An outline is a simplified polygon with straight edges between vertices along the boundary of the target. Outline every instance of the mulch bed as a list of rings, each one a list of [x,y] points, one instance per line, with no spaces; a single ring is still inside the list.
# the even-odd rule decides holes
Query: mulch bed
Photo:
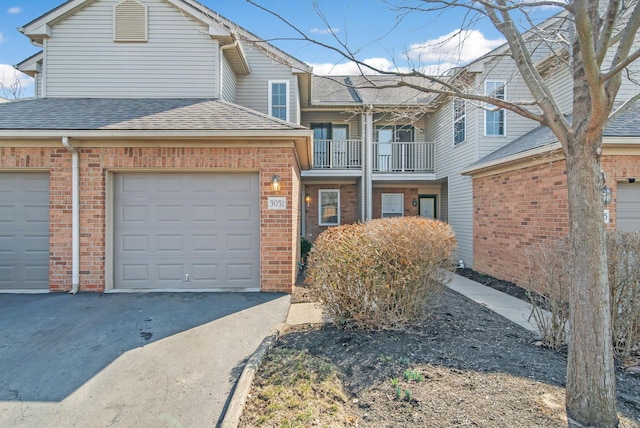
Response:
[[[434,302],[427,321],[407,331],[352,331],[329,326],[306,326],[294,329],[280,338],[276,347],[283,349],[306,350],[311,354],[327,360],[337,368],[350,399],[358,426],[390,427],[457,426],[564,426],[564,388],[566,380],[566,353],[545,348],[536,344],[535,335],[479,304],[447,288]],[[617,372],[618,409],[620,414],[630,419],[622,426],[640,426],[640,376],[628,373],[621,366]],[[409,388],[411,397],[397,398],[389,379],[400,378],[407,367],[420,371],[426,380],[420,383],[402,384],[402,388]],[[526,294],[515,285],[476,276],[468,269],[460,274],[526,300]],[[305,300],[303,287],[296,287],[295,298]],[[333,426],[352,426],[346,423]]]

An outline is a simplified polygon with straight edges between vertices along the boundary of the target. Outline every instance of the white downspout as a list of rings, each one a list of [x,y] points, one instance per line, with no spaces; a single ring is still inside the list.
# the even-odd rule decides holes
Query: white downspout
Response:
[[[373,185],[372,180],[372,175],[374,163],[373,154],[373,142],[374,138],[373,125],[373,106],[370,105],[366,115],[366,122],[367,134],[366,138],[367,142],[367,162],[368,166],[367,171],[367,182],[368,186],[367,191],[367,214],[366,219],[367,221],[372,219],[372,189]]]
[[[367,173],[368,163],[366,159],[367,153],[366,147],[367,143],[366,134],[367,136],[366,123],[366,119],[365,108],[363,108],[361,115],[361,160],[362,164],[361,166],[362,170],[361,187],[361,221],[366,221],[367,194],[367,183],[368,177]]]
[[[79,202],[80,198],[79,189],[79,152],[69,142],[69,138],[65,136],[62,139],[62,143],[72,154],[72,288],[69,294],[77,294],[79,290],[79,274],[80,252],[80,206]]]

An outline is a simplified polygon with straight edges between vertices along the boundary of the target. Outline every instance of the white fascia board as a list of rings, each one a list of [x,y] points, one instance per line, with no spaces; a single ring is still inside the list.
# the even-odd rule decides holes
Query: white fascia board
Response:
[[[29,37],[33,35],[43,34],[45,32],[44,27],[48,27],[51,23],[61,19],[68,14],[73,12],[77,9],[88,5],[97,0],[71,0],[64,3],[32,21],[22,27],[17,28],[19,31]]]
[[[561,143],[557,142],[550,144],[538,148],[522,152],[488,162],[472,166],[462,170],[460,175],[469,176],[485,170],[515,162],[531,157],[554,151],[562,149]]]

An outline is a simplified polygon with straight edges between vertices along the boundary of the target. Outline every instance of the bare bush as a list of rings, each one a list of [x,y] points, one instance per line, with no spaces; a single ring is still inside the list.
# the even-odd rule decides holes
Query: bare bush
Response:
[[[608,255],[609,281],[611,289],[613,340],[614,350],[617,357],[624,360],[640,358],[640,232],[615,232],[608,235],[607,245]],[[628,363],[637,365],[637,361]]]
[[[424,319],[428,301],[444,288],[449,278],[448,274],[453,268],[453,252],[457,243],[451,227],[439,221],[417,217],[397,218],[378,219],[365,223],[340,226],[328,229],[316,239],[308,261],[307,281],[327,315],[339,325],[370,329],[387,329],[402,328]]]
[[[559,349],[566,344],[569,309],[569,290],[570,268],[568,240],[560,239],[551,245],[543,246],[530,254],[530,280],[529,289],[535,291],[529,291],[529,295],[533,308],[532,314],[540,332],[542,342],[547,346],[553,349]]]

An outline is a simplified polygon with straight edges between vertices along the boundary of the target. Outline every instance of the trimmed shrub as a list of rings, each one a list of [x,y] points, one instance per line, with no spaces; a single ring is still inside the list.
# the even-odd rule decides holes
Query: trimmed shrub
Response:
[[[316,239],[308,260],[307,282],[328,316],[338,325],[364,329],[389,329],[402,328],[425,319],[427,302],[441,291],[449,279],[449,273],[453,268],[453,254],[456,242],[452,229],[445,223],[421,217],[397,217],[375,220],[365,223],[339,226],[327,229]]]

